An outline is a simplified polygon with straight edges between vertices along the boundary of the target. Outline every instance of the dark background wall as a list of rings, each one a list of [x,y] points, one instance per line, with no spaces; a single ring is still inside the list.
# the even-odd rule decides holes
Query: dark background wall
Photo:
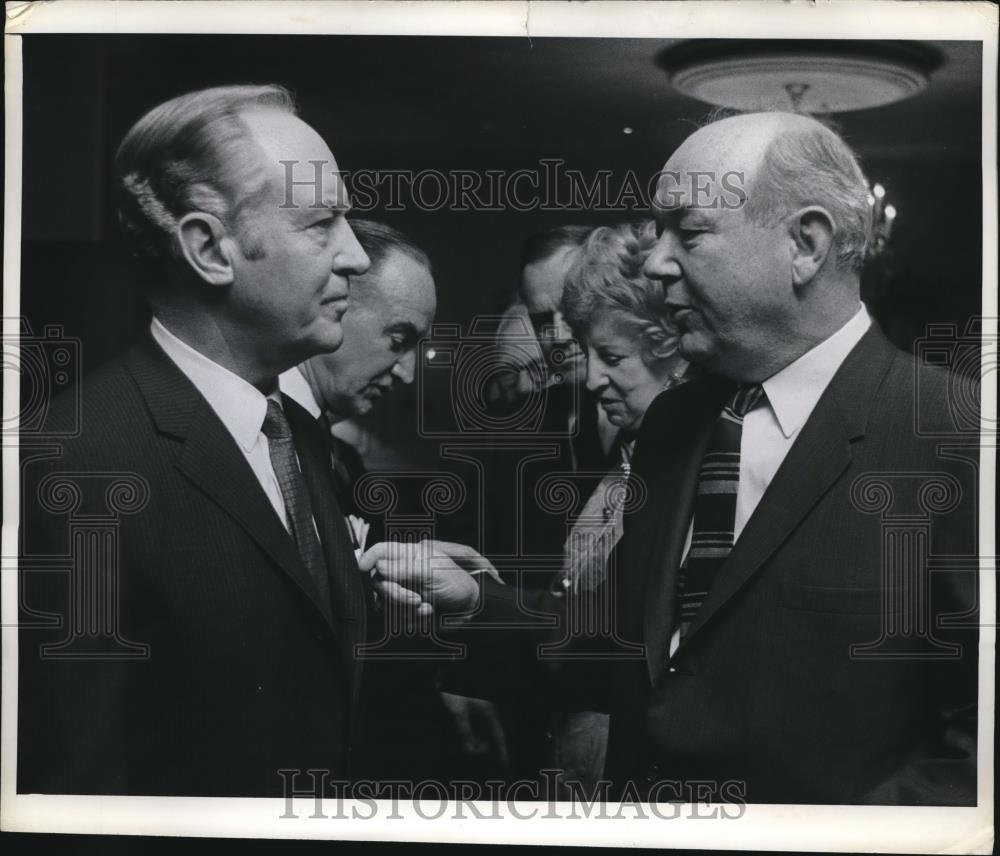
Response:
[[[81,339],[85,372],[121,350],[145,326],[145,311],[117,243],[109,170],[117,142],[147,108],[178,93],[214,84],[276,81],[295,90],[303,117],[328,139],[342,169],[537,170],[542,158],[560,158],[585,175],[608,169],[617,188],[629,170],[650,177],[711,108],[674,92],[653,59],[671,41],[634,39],[276,36],[45,35],[24,37],[24,114],[22,312],[36,331],[53,322]],[[866,273],[865,292],[877,317],[897,343],[907,348],[929,321],[963,324],[980,310],[982,236],[981,199],[981,54],[978,43],[937,43],[943,62],[925,93],[895,105],[836,116],[838,126],[860,154],[871,178],[882,182],[899,211],[891,252]],[[370,211],[364,214],[402,227],[429,251],[437,271],[440,321],[466,322],[477,314],[500,311],[518,282],[521,240],[537,230],[564,222],[602,223],[627,216],[590,211],[425,212],[411,206],[402,212]],[[398,397],[369,427],[413,440],[414,392]]]

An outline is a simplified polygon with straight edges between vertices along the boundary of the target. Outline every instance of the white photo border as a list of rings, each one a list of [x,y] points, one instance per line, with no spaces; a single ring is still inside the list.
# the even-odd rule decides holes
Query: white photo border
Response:
[[[979,806],[962,808],[748,805],[738,821],[698,816],[698,806],[685,806],[677,819],[622,823],[637,816],[627,808],[621,817],[554,822],[543,804],[514,803],[503,820],[477,820],[468,807],[460,820],[450,810],[437,820],[425,819],[402,802],[392,820],[387,805],[371,820],[313,818],[312,800],[295,800],[297,819],[285,818],[286,800],[23,795],[16,792],[18,574],[5,560],[2,578],[3,655],[0,796],[4,831],[401,841],[733,849],[988,853],[993,847],[993,782],[995,602],[995,464],[996,388],[988,382],[982,388],[980,516]],[[20,304],[21,102],[21,35],[49,33],[232,33],[279,34],[638,37],[881,38],[980,41],[982,46],[983,301],[984,341],[997,338],[997,212],[996,129],[997,7],[990,3],[820,2],[507,2],[293,2],[200,1],[9,3],[5,35],[6,157],[4,267],[4,342],[16,342]],[[2,556],[17,556],[18,450],[16,430],[4,437]],[[6,426],[20,412],[18,383],[4,384],[3,413]]]

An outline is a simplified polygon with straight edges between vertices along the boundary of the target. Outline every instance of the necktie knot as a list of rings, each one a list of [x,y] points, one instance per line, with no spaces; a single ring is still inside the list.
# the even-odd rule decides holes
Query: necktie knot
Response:
[[[261,431],[270,440],[286,440],[292,437],[291,428],[281,406],[274,399],[268,399],[267,409]]]
[[[726,407],[739,419],[743,419],[747,413],[763,403],[765,396],[763,388],[760,384],[741,385],[727,403]]]

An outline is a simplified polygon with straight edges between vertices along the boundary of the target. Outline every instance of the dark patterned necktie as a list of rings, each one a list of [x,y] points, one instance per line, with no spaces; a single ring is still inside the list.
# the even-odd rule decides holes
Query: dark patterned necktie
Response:
[[[678,581],[678,613],[676,626],[683,639],[709,591],[718,571],[733,548],[736,506],[740,472],[740,452],[743,421],[746,414],[765,400],[761,385],[740,387],[725,405],[717,421],[701,464],[695,501],[691,544]]]
[[[303,562],[314,581],[324,604],[330,602],[330,591],[323,551],[315,527],[307,485],[298,464],[291,428],[281,407],[275,400],[269,398],[262,431],[268,439],[270,458],[283,498],[291,532]]]

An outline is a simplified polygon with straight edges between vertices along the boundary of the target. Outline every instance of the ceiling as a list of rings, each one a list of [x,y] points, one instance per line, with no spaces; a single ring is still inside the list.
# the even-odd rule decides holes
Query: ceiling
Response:
[[[145,105],[174,92],[218,82],[277,80],[295,88],[307,118],[328,133],[335,150],[363,150],[369,154],[427,147],[472,155],[492,150],[538,154],[605,150],[668,153],[710,108],[673,90],[655,57],[677,41],[653,39],[394,37],[267,37],[163,36],[159,37],[110,37],[109,70],[127,99]],[[937,158],[978,157],[981,49],[977,42],[939,42],[931,44],[944,56],[926,91],[906,102],[838,116],[844,132],[866,156]]]

